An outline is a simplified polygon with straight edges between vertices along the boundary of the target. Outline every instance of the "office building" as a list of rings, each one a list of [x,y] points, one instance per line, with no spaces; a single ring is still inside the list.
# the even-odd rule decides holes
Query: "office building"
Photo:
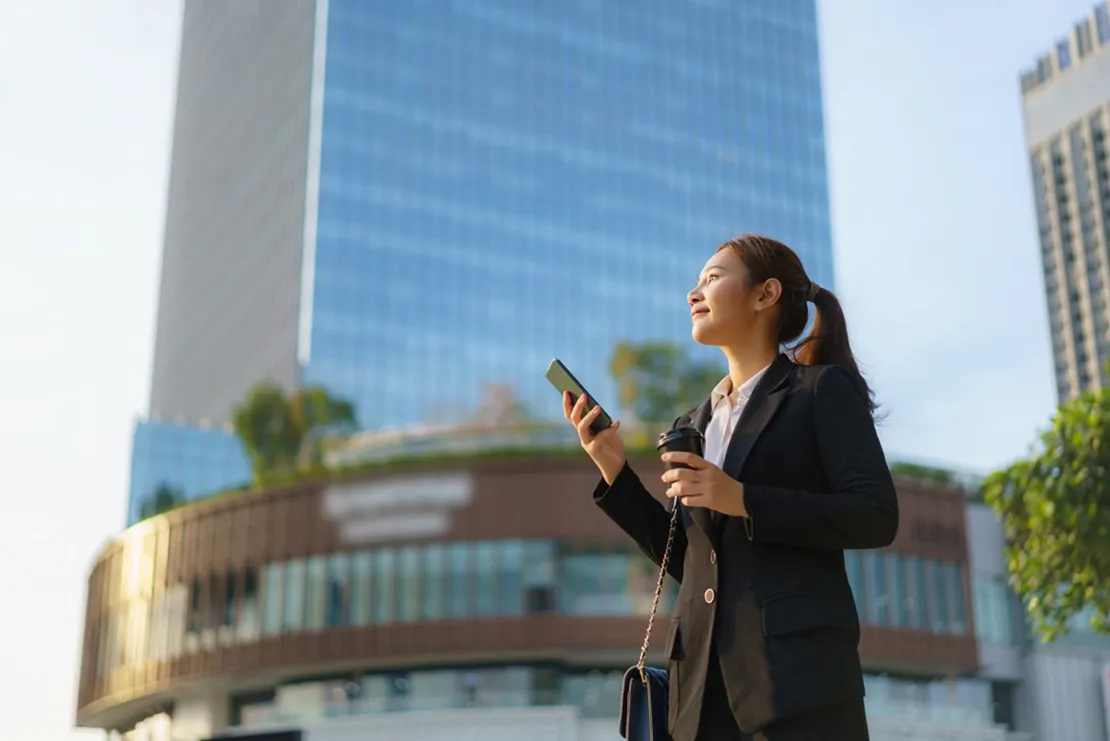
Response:
[[[656,569],[590,500],[598,475],[585,456],[536,449],[532,456],[437,457],[380,467],[367,473],[198,502],[136,524],[102,549],[90,574],[77,707],[78,725],[109,730],[109,741],[195,741],[219,738],[326,741],[553,738],[565,741],[602,741],[616,738],[620,678],[637,657],[654,591]],[[992,586],[989,562],[969,562],[981,530],[966,513],[966,494],[951,487],[897,478],[902,523],[896,542],[882,550],[846,553],[847,569],[860,619],[869,722],[876,741],[1031,741],[1018,727],[1016,657],[1023,639],[1006,617],[1013,598]],[[648,661],[663,666],[677,585],[668,582]],[[633,461],[643,480],[661,498],[660,463],[654,457]],[[828,616],[801,608],[789,622],[791,631],[818,628]],[[1039,739],[1068,740],[1050,733]]]
[[[228,430],[231,411],[254,383],[319,384],[355,403],[364,430],[459,420],[471,415],[486,383],[509,384],[534,413],[554,414],[558,403],[542,375],[552,356],[560,356],[600,398],[615,399],[606,361],[616,340],[689,339],[684,298],[704,260],[725,239],[747,229],[775,235],[798,249],[815,281],[834,285],[815,0],[768,3],[646,0],[632,4],[573,2],[519,4],[513,0],[416,0],[399,4],[356,0],[186,0],[149,418],[137,424],[129,523],[156,486],[168,483],[188,498],[244,479],[247,467]]]
[[[1110,126],[1110,10],[1103,1],[1021,77],[1026,138],[1032,172],[1059,401],[1064,401],[1086,390],[1104,388],[1108,381],[1107,366],[1110,361],[1110,150],[1106,139]]]

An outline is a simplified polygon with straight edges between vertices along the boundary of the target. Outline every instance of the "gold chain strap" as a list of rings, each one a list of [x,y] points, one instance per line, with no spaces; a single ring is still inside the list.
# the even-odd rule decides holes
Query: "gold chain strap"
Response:
[[[665,582],[679,511],[678,503],[676,501],[672,514],[664,552],[661,561],[660,569],[645,637],[636,666],[642,682],[646,687],[647,679],[644,670],[646,656],[649,649],[651,635],[654,621]]]

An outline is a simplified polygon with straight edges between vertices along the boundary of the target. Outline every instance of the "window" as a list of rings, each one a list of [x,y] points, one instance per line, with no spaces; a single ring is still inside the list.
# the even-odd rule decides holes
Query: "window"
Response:
[[[305,562],[299,559],[287,562],[285,566],[284,599],[284,605],[282,627],[282,632],[293,632],[301,630],[304,624],[305,588]]]
[[[526,542],[521,575],[524,592],[524,609],[530,613],[548,612],[555,609],[555,548],[553,543],[546,541],[532,541]]]
[[[1100,43],[1110,43],[1110,11],[1105,4],[1100,4],[1095,7],[1095,12],[1097,35]]]
[[[359,626],[367,625],[370,618],[370,603],[372,558],[370,553],[366,551],[360,551],[353,555],[351,561],[350,604],[350,621],[352,625]]]
[[[445,577],[446,559],[446,547],[441,544],[430,544],[424,548],[423,583],[423,592],[421,602],[421,618],[435,620],[444,618],[446,581]]]
[[[957,563],[947,563],[943,565],[944,571],[944,585],[949,597],[949,603],[951,607],[949,626],[951,632],[957,634],[967,633],[968,628],[966,610],[966,599],[962,565]]]
[[[474,614],[478,616],[489,616],[494,614],[495,603],[497,588],[497,550],[495,542],[485,541],[476,544],[474,550],[473,572],[475,601],[474,606]]]
[[[378,623],[387,623],[393,620],[394,601],[395,553],[392,548],[383,548],[375,553],[373,561],[374,567],[373,583],[374,587],[371,598],[373,622]]]
[[[396,619],[402,621],[411,621],[418,618],[420,576],[419,572],[421,551],[417,546],[409,546],[400,549],[398,559],[397,594],[397,610]]]
[[[248,568],[244,574],[243,589],[239,612],[236,632],[239,641],[249,641],[258,638],[260,623],[260,617],[258,587],[258,571],[253,568]]]
[[[887,561],[887,584],[889,599],[889,609],[890,621],[893,626],[900,627],[908,624],[907,613],[907,598],[905,586],[905,573],[901,557],[896,553],[885,553],[881,555]]]
[[[907,605],[909,625],[917,630],[928,630],[930,626],[929,621],[929,605],[927,597],[924,564],[922,558],[915,556],[909,556],[904,558],[904,564],[907,577],[906,582],[908,594]]]
[[[865,551],[863,555],[863,564],[865,577],[869,592],[869,621],[878,625],[890,625],[890,615],[889,596],[886,583],[885,562],[882,553],[877,551]]]
[[[347,554],[335,554],[330,557],[328,567],[327,609],[326,624],[330,627],[337,627],[347,625],[349,620],[349,590],[348,573],[349,563]]]
[[[939,564],[935,560],[925,559],[925,568],[926,598],[930,605],[930,628],[933,632],[941,633],[946,631],[948,622],[948,602]]]
[[[327,602],[328,583],[327,578],[328,571],[326,558],[322,556],[315,556],[308,560],[306,571],[307,575],[305,630],[319,630],[324,627]]]
[[[497,613],[503,615],[520,615],[522,611],[522,566],[524,550],[523,541],[509,540],[500,543],[498,548],[499,574],[499,582],[497,586],[498,606]]]
[[[448,589],[448,603],[447,616],[453,618],[459,618],[466,617],[469,613],[469,548],[467,543],[459,542],[449,545],[447,571],[449,580]]]
[[[1065,40],[1057,43],[1057,58],[1058,66],[1061,71],[1068,69],[1071,63],[1071,59],[1069,41]]]

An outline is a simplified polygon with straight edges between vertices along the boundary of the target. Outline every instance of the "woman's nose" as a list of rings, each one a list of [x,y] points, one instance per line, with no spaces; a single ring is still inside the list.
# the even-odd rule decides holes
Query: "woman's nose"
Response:
[[[703,297],[700,291],[695,289],[688,293],[688,304],[692,306],[697,302],[703,299]]]

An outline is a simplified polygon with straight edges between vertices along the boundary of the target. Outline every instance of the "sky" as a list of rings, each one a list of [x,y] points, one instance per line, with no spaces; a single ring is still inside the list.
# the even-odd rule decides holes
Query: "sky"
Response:
[[[0,497],[0,711],[8,737],[53,741],[98,737],[98,733],[72,730],[85,577],[98,549],[121,527],[125,511],[132,423],[147,407],[181,11],[178,0],[0,0],[0,357],[4,362],[0,433],[7,487]],[[880,433],[890,454],[982,472],[1021,456],[1055,409],[1052,367],[1017,76],[1090,9],[1093,0],[940,0],[819,0],[837,283],[858,353],[888,415]]]

